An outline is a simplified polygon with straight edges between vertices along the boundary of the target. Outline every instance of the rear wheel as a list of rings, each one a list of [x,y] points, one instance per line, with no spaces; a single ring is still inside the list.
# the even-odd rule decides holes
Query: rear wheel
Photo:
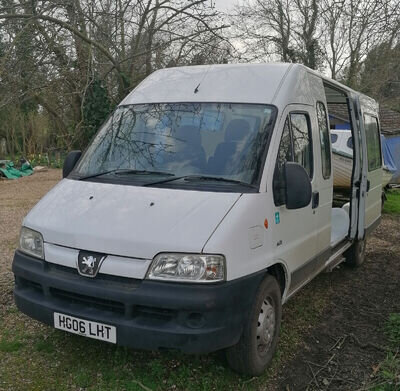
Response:
[[[276,349],[279,337],[282,310],[281,297],[281,291],[278,283],[273,276],[267,275],[260,285],[254,302],[247,320],[241,337],[238,343],[226,350],[226,354],[229,365],[237,372],[254,376],[258,376],[262,374],[271,361]]]
[[[359,240],[355,241],[351,247],[345,252],[346,263],[353,267],[357,267],[361,266],[364,262],[365,261],[366,243],[366,239],[362,239],[364,240]]]
[[[381,213],[383,213],[385,201],[387,200],[387,197],[385,191],[382,191],[381,202]]]

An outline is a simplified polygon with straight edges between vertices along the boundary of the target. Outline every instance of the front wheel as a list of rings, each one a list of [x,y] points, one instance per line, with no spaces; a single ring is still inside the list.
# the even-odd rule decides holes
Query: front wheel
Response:
[[[261,375],[270,363],[275,352],[278,343],[282,312],[281,293],[279,285],[273,276],[267,275],[258,288],[257,294],[249,315],[245,323],[242,335],[238,343],[226,350],[226,354],[229,365],[236,371],[240,373],[255,376]]]
[[[364,240],[359,240],[355,241],[352,245],[345,253],[346,263],[351,266],[353,267],[357,267],[361,266],[364,262],[365,261],[366,243],[366,239],[362,239]]]

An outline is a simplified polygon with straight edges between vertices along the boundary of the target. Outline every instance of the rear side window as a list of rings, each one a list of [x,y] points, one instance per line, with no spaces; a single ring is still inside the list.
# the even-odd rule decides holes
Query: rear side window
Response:
[[[308,173],[310,178],[312,178],[313,172],[313,159],[312,148],[310,123],[308,115],[301,113],[290,113],[291,124],[293,144],[293,151],[294,161],[302,165]]]
[[[364,114],[364,122],[366,135],[367,149],[368,171],[373,171],[381,167],[382,163],[380,141],[378,122],[377,118],[367,114]]]
[[[321,102],[317,102],[317,116],[319,131],[321,151],[322,174],[324,179],[330,178],[331,174],[331,157],[329,135],[329,130],[327,116],[324,104]]]
[[[273,180],[273,187],[274,201],[276,206],[284,205],[286,203],[285,192],[286,185],[284,171],[284,166],[286,162],[296,162],[302,165],[306,169],[311,179],[313,171],[313,159],[310,122],[308,115],[301,113],[291,113],[286,119],[278,151]]]
[[[337,139],[338,139],[338,135],[336,134],[331,134],[331,140],[332,144],[336,143]]]
[[[347,147],[351,149],[353,149],[353,144],[352,137],[350,137],[347,141]]]

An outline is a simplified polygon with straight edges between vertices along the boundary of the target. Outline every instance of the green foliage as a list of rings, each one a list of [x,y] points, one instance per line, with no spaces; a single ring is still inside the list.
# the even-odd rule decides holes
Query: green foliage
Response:
[[[371,385],[368,385],[366,389],[376,391],[395,391],[400,390],[400,358],[399,354],[400,338],[400,313],[392,313],[390,316],[385,326],[385,333],[389,341],[393,348],[393,351],[388,353],[384,361],[381,362],[377,367],[377,373]]]
[[[393,346],[398,347],[400,346],[400,313],[394,313],[390,315],[389,320],[386,325],[386,326],[385,330],[389,340],[393,345]]]
[[[291,50],[290,54],[293,58],[294,62],[300,62],[312,69],[318,70],[319,69],[323,69],[324,57],[323,59],[324,53],[317,39],[311,39],[307,47],[303,48],[300,50]]]
[[[40,166],[44,166],[52,168],[62,168],[67,153],[39,153],[35,154],[30,154],[26,155],[20,154],[13,156],[6,156],[4,160],[9,160],[13,161],[18,168],[20,165],[15,163],[19,161],[23,158],[27,159],[30,163],[32,167]]]
[[[83,122],[84,120],[82,137],[78,141],[80,149],[86,146],[110,113],[112,109],[112,105],[111,105],[107,90],[100,79],[94,78],[90,83],[84,96],[83,113]]]
[[[60,154],[57,155],[53,154],[38,154],[34,155],[30,155],[30,158],[28,159],[33,167],[40,166],[47,166],[53,168],[62,168],[64,162],[65,156]]]
[[[359,85],[355,87],[378,100],[382,104],[384,104],[395,110],[400,110],[400,85],[398,81],[400,78],[400,43],[393,47],[390,42],[385,42],[372,48],[365,59],[361,73],[360,81]]]
[[[398,190],[390,190],[386,192],[386,195],[387,199],[384,204],[384,208],[383,212],[389,214],[396,215],[400,215],[400,191]]]
[[[15,156],[26,155],[39,152],[47,149],[48,145],[50,129],[48,116],[30,101],[28,99],[25,103],[9,105],[7,107],[0,109],[0,139],[4,137],[6,140],[6,154],[12,155],[15,161]],[[6,156],[0,156],[0,159],[4,159]]]
[[[377,385],[368,389],[375,391],[398,391],[400,388],[400,359],[396,354],[389,353],[385,360],[380,364],[380,369],[377,381]]]

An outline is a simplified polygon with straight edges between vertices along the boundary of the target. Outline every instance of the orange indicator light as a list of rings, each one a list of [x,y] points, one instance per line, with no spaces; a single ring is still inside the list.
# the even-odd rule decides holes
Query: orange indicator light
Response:
[[[264,226],[267,230],[268,228],[268,222],[267,217],[264,221]]]

